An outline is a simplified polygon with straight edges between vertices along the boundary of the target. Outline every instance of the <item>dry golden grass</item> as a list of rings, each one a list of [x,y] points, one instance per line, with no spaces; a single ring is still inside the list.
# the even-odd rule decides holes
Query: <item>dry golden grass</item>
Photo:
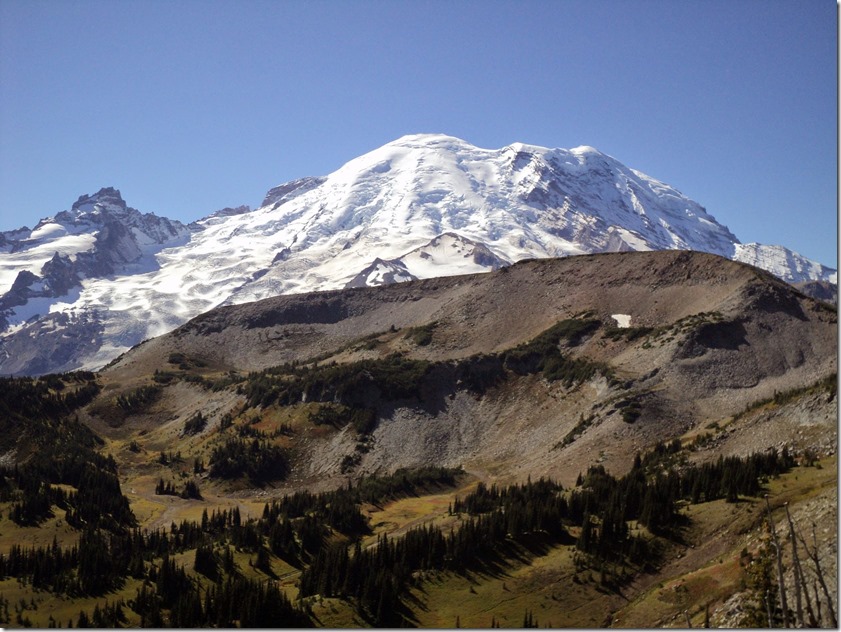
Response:
[[[319,597],[308,599],[311,606],[315,626],[333,629],[355,628],[370,627],[358,614],[353,607],[343,599]]]
[[[15,621],[15,606],[23,601],[28,607],[20,613],[22,617],[28,619],[35,628],[48,628],[50,616],[62,627],[67,627],[71,619],[75,627],[80,611],[85,610],[89,616],[97,605],[101,608],[107,603],[113,603],[122,599],[126,601],[133,598],[142,582],[138,580],[129,579],[121,589],[100,597],[69,598],[40,591],[34,591],[30,585],[20,585],[16,579],[0,580],[0,594],[10,602],[9,608],[12,619],[9,623],[9,627],[23,627]],[[128,608],[123,608],[127,620],[124,626],[129,627],[139,627],[140,617]]]
[[[13,545],[18,545],[26,547],[38,547],[51,545],[54,538],[61,547],[70,547],[78,543],[80,532],[67,525],[64,519],[64,511],[53,506],[54,516],[46,520],[39,526],[22,526],[18,525],[8,518],[10,503],[0,503],[0,554],[7,554]]]
[[[463,575],[451,573],[430,574],[419,589],[413,589],[415,623],[421,627],[455,627],[457,619],[460,627],[488,628],[495,619],[501,627],[522,628],[525,613],[530,611],[540,626],[588,628],[599,627],[605,622],[605,614],[617,607],[622,598],[598,586],[598,573],[587,571],[576,573],[570,545],[550,548],[546,555],[519,561],[510,561],[506,567],[493,574],[468,573]]]
[[[363,540],[363,546],[368,546],[375,543],[378,536],[386,534],[390,537],[399,536],[414,527],[431,524],[439,527],[446,531],[460,519],[456,516],[450,516],[448,510],[457,497],[464,497],[476,488],[478,481],[474,479],[468,479],[458,488],[436,493],[403,498],[386,503],[381,507],[368,505],[364,511],[372,528],[372,534]]]

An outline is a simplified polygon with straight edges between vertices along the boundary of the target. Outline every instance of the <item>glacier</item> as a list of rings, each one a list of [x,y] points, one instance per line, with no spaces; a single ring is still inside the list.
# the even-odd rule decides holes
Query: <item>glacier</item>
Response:
[[[552,149],[518,143],[499,149],[482,149],[445,134],[418,134],[403,137],[352,160],[327,176],[299,179],[270,189],[260,208],[223,209],[188,225],[128,207],[115,188],[80,197],[71,209],[41,221],[33,230],[24,228],[0,234],[0,372],[24,374],[98,368],[142,340],[164,333],[218,305],[241,303],[278,295],[488,271],[525,259],[616,251],[678,249],[709,252],[762,268],[791,283],[820,280],[837,284],[837,272],[778,245],[743,244],[701,206],[671,187],[592,148]]]

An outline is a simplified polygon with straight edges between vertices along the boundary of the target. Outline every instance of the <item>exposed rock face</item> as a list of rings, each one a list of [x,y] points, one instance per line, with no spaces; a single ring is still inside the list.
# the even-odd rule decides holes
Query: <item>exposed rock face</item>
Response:
[[[57,251],[52,259],[44,264],[41,271],[45,292],[44,296],[59,297],[66,295],[70,290],[80,284],[80,280],[79,275],[75,268],[74,264],[67,255],[62,256]]]
[[[355,277],[349,281],[345,287],[349,288],[368,287],[403,282],[411,280],[416,280],[418,278],[411,274],[400,260],[395,260],[385,261],[377,257],[370,265],[365,268]]]
[[[78,367],[77,359],[80,353],[96,353],[103,345],[103,328],[100,315],[95,310],[78,314],[62,312],[49,313],[20,326],[15,335],[5,338],[0,346],[0,360],[11,374],[35,374],[58,373],[74,370]]]
[[[104,209],[107,209],[113,212],[127,211],[127,206],[118,190],[112,187],[103,187],[95,194],[90,195],[82,194],[72,206],[70,212],[59,213],[57,219],[64,220],[66,215],[71,217],[81,214],[88,212],[96,213]]]
[[[450,231],[434,238],[427,244],[402,255],[396,259],[385,260],[377,258],[346,284],[347,288],[382,285],[426,278],[430,269],[447,269],[450,274],[482,272],[496,270],[511,263],[497,256],[485,245],[463,237]],[[413,274],[409,268],[416,271],[420,276]]]
[[[824,281],[808,281],[793,284],[795,287],[807,295],[817,299],[825,301],[834,305],[838,304],[838,290],[837,285]]]
[[[296,196],[306,192],[322,184],[326,179],[322,177],[307,177],[289,182],[273,188],[268,191],[261,205],[263,207],[281,204]]]

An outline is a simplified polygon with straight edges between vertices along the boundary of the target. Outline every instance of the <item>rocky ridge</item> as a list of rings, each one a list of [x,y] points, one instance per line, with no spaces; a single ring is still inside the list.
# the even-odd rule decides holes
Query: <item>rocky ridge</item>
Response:
[[[564,348],[569,357],[608,366],[610,370],[575,388],[532,378],[518,379],[490,395],[478,396],[439,384],[443,394],[425,403],[376,404],[381,418],[368,451],[359,460],[360,473],[431,463],[503,468],[511,475],[553,475],[565,482],[600,454],[605,464],[622,470],[636,450],[745,410],[755,402],[792,389],[803,388],[836,371],[837,315],[833,309],[804,296],[767,273],[711,255],[675,251],[594,255],[519,263],[492,273],[413,281],[396,285],[277,297],[253,303],[219,308],[198,317],[168,335],[148,341],[112,365],[104,375],[123,384],[164,365],[172,355],[196,358],[216,372],[250,372],[309,358],[345,363],[397,354],[404,358],[438,362],[474,362],[518,347],[564,319],[596,321],[599,329]],[[325,441],[311,439],[299,475],[305,478],[339,475],[338,464],[356,448],[350,430]],[[834,398],[799,410],[803,442],[825,441]],[[762,433],[750,432],[744,437],[760,438],[756,450],[775,444],[788,433],[785,422],[771,416]],[[633,401],[644,421],[629,424],[622,412]],[[411,332],[426,327],[431,332],[428,343],[413,345]],[[591,422],[574,432],[582,418]],[[820,446],[833,452],[834,443]]]

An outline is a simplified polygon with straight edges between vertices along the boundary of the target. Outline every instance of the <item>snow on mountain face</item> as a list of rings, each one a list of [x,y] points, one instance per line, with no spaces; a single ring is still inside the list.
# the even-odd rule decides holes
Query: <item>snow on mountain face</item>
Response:
[[[260,209],[225,209],[187,226],[128,208],[116,189],[104,189],[92,196],[82,196],[71,209],[39,223],[36,228],[0,233],[0,318],[0,372],[23,373],[98,367],[141,340],[164,332],[219,304],[245,302],[279,294],[361,286],[491,270],[521,259],[622,250],[687,249],[707,251],[761,266],[789,281],[835,280],[835,272],[779,247],[742,244],[700,206],[671,187],[631,169],[592,148],[549,149],[517,143],[499,150],[478,149],[459,139],[441,135],[408,135],[351,161],[327,177],[301,179],[270,189]],[[86,338],[78,353],[52,339],[72,337],[78,329]],[[33,348],[57,356],[47,363]]]
[[[45,264],[57,255],[79,266],[81,274],[111,274],[114,270],[112,266],[134,262],[164,245],[173,245],[188,238],[189,232],[181,223],[149,214],[144,215],[126,205],[117,189],[105,188],[91,196],[81,196],[69,211],[62,211],[53,217],[43,220],[32,230],[25,228],[0,234],[3,238],[0,250],[0,291],[8,291],[21,271],[39,274]]]
[[[749,264],[768,271],[780,278],[792,284],[805,282],[810,280],[825,281],[837,285],[837,271],[805,258],[781,246],[752,243],[748,244],[736,244],[734,254],[731,258],[737,261]]]
[[[116,189],[106,188],[93,195],[80,197],[71,209],[43,220],[32,230],[25,228],[4,233],[0,253],[0,306],[0,327],[4,330],[0,342],[0,366],[19,367],[9,372],[20,372],[54,370],[67,370],[81,366],[80,357],[98,354],[102,341],[87,340],[92,327],[99,332],[100,314],[112,312],[115,303],[88,291],[115,284],[126,274],[157,269],[156,253],[164,247],[182,245],[189,240],[190,231],[179,222],[140,212],[127,206]],[[87,342],[76,340],[74,346],[65,342],[49,352],[50,361],[37,356],[37,350],[44,350],[51,336],[73,341],[83,329]],[[27,349],[20,348],[20,338],[29,341]]]

